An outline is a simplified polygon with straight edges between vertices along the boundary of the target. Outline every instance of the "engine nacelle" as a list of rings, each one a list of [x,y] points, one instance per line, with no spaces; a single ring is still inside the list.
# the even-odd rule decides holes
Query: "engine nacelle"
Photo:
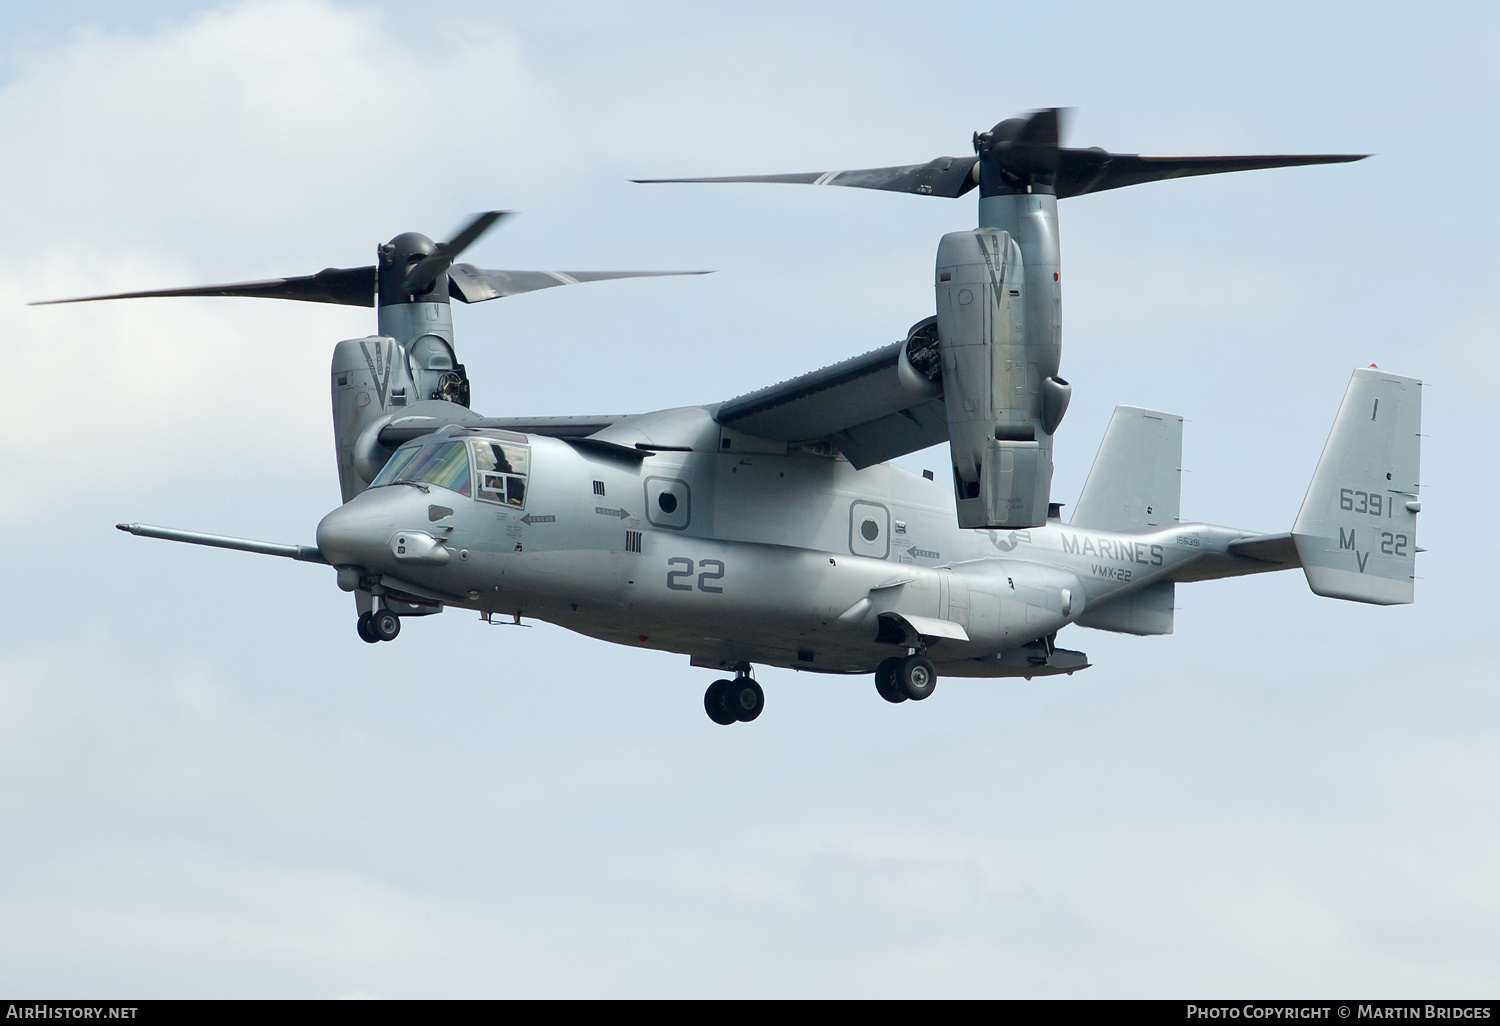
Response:
[[[898,355],[897,370],[898,381],[905,390],[927,398],[937,397],[943,390],[940,352],[936,317],[929,317],[913,326]]]
[[[462,364],[457,364],[450,340],[428,330],[403,344],[399,338],[383,335],[342,341],[335,347],[331,370],[335,439],[342,496],[345,503],[364,490],[391,455],[392,448],[380,441],[380,431],[396,417],[408,416],[437,402],[427,415],[438,424],[469,419],[469,384]],[[439,330],[447,324],[431,315],[447,313],[435,304],[410,304],[382,308],[382,328],[417,330],[432,321]]]
[[[1058,352],[1053,324],[1039,325],[1035,333],[1028,333],[1026,275],[1021,249],[1008,231],[983,228],[945,235],[939,244],[936,272],[937,326],[941,356],[941,371],[960,526],[965,528],[1030,527],[1046,523],[1052,468],[1052,434],[1065,411],[1072,389],[1056,376]]]
[[[331,370],[335,441],[342,497],[345,503],[364,490],[373,474],[366,476],[357,469],[357,442],[370,426],[408,403],[416,393],[404,351],[394,338],[383,336],[341,341],[335,348]],[[366,463],[376,454],[367,452],[362,454]],[[389,452],[378,460],[382,465]]]

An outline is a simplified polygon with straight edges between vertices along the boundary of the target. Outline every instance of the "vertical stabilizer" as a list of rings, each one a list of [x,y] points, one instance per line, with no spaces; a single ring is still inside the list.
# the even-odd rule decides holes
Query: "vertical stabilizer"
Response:
[[[1318,595],[1385,605],[1413,602],[1418,495],[1421,382],[1371,368],[1355,370],[1291,534],[1311,589]]]
[[[1070,521],[1073,526],[1105,530],[1131,530],[1176,524],[1179,518],[1182,433],[1182,417],[1136,407],[1117,406]]]

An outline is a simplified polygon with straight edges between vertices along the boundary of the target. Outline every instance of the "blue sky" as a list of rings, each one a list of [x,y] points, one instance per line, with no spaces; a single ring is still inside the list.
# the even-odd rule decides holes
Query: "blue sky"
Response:
[[[753,14],[701,5],[387,5],[287,2],[7,5],[0,73],[0,360],[7,369],[0,462],[0,816],[0,990],[41,995],[845,995],[1136,996],[1493,995],[1500,978],[1500,762],[1485,517],[1495,509],[1496,231],[1497,16],[1486,6],[1262,5],[1233,14],[1200,5],[1085,5],[1004,15],[992,5],[758,5]],[[1319,600],[1292,574],[1180,588],[1176,635],[1143,640],[1072,628],[1061,639],[1097,665],[1062,682],[945,681],[921,708],[880,703],[868,681],[762,671],[768,710],[751,728],[717,729],[700,709],[708,676],[681,657],[615,649],[546,625],[498,629],[451,611],[373,649],[354,638],[350,602],[321,568],[128,538],[112,529],[122,519],[303,543],[337,498],[326,387],[332,343],[374,330],[368,311],[214,300],[27,309],[31,298],[300,273],[368,261],[372,245],[406,229],[442,236],[480,208],[525,211],[475,246],[474,262],[497,267],[716,267],[710,278],[606,283],[456,311],[477,409],[496,415],[630,411],[722,399],[892,341],[932,310],[931,265],[938,236],[973,225],[974,203],[833,190],[636,187],[627,177],[878,166],[966,152],[971,131],[1042,104],[1075,106],[1067,142],[1133,152],[1372,151],[1364,163],[1163,183],[1064,202],[1064,370],[1076,394],[1059,442],[1056,499],[1073,501],[1114,403],[1149,405],[1186,416],[1183,515],[1270,532],[1289,527],[1352,367],[1372,363],[1426,380],[1418,604],[1385,610]],[[903,461],[941,470],[941,451]]]

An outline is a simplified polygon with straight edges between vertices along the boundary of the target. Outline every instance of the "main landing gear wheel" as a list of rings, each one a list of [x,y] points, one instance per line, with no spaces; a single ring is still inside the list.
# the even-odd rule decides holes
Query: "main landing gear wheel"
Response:
[[[932,694],[935,688],[937,677],[933,664],[926,657],[919,654],[913,654],[900,661],[893,676],[897,688],[908,698],[915,701],[924,700]]]
[[[373,644],[379,642],[380,638],[376,636],[371,625],[372,613],[368,612],[359,613],[356,627],[357,633],[361,640]]]
[[[706,712],[712,721],[720,725],[730,725],[739,719],[737,711],[729,705],[730,692],[736,685],[736,681],[721,679],[710,684],[705,693],[704,703]]]
[[[881,698],[893,704],[898,704],[907,700],[908,696],[901,690],[896,681],[896,676],[903,659],[899,657],[891,657],[881,662],[875,672],[875,681],[876,689]]]
[[[725,705],[735,716],[739,722],[751,722],[759,716],[764,706],[764,694],[757,682],[747,677],[740,677],[733,681],[727,691]]]
[[[380,609],[371,614],[370,631],[380,641],[391,641],[399,634],[401,625],[399,616],[388,609]]]

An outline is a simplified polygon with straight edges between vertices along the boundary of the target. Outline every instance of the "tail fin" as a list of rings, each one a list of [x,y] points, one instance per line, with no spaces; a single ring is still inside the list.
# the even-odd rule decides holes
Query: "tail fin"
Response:
[[[1179,519],[1182,439],[1182,417],[1124,405],[1116,408],[1070,521],[1075,526],[1107,530],[1127,530],[1175,524]]]
[[[1418,494],[1421,381],[1382,372],[1373,368],[1355,370],[1291,534],[1311,589],[1318,595],[1384,605],[1413,602]]]

